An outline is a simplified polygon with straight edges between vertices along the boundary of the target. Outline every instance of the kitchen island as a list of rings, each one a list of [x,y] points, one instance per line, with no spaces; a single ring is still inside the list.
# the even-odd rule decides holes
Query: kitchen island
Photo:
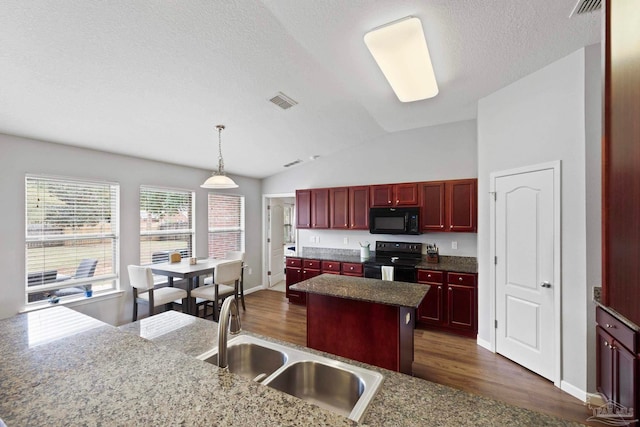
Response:
[[[420,284],[324,274],[292,285],[291,289],[307,293],[307,346],[311,348],[402,373],[411,374],[414,350],[414,340],[413,336],[416,309],[428,291],[429,286]]]
[[[195,357],[212,348],[217,340],[217,325],[213,322],[170,311],[117,328],[103,323],[64,307],[55,307],[0,320],[3,336],[0,342],[0,417],[10,427],[31,426],[131,426],[135,425],[162,426],[184,425],[189,426],[353,426],[355,422],[288,395],[230,373]],[[419,425],[459,426],[528,425],[565,426],[573,423],[437,384],[271,339],[261,338],[378,371],[384,375],[384,382],[365,414],[364,424],[372,426],[396,426]]]

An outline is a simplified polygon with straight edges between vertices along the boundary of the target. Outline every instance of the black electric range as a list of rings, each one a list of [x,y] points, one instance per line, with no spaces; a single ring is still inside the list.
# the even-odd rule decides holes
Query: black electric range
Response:
[[[417,280],[416,265],[420,263],[422,259],[422,243],[376,241],[375,256],[364,262],[364,276],[368,278],[382,279],[382,266],[394,266],[394,280],[415,283]]]

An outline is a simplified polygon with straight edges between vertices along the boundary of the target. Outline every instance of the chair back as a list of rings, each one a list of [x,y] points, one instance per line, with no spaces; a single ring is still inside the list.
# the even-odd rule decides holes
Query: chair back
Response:
[[[245,256],[245,252],[241,251],[227,251],[225,255],[225,259],[230,260],[239,260],[244,261]]]
[[[145,291],[154,288],[154,282],[152,272],[150,268],[141,266],[133,265],[128,265],[128,270],[130,282],[131,286],[140,290],[144,290]]]
[[[241,279],[242,265],[242,260],[232,260],[227,262],[221,263],[216,266],[214,270],[214,284],[229,284]]]
[[[74,278],[82,278],[93,277],[95,272],[98,261],[97,259],[82,259],[75,273]]]

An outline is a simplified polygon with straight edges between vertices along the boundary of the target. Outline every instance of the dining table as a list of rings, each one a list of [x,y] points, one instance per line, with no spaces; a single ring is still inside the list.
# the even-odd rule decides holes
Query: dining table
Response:
[[[169,286],[173,286],[173,279],[187,279],[187,303],[186,312],[190,314],[195,314],[195,305],[190,295],[192,289],[199,286],[199,277],[208,274],[213,274],[216,266],[230,260],[224,259],[215,259],[209,258],[203,259],[199,259],[192,265],[189,258],[182,258],[180,262],[170,263],[172,262],[162,262],[149,265],[153,274],[167,276]]]

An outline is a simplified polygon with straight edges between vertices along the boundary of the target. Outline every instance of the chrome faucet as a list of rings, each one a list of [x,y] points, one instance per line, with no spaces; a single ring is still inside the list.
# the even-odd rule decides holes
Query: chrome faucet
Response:
[[[225,369],[228,365],[227,360],[227,346],[228,332],[232,335],[237,335],[241,330],[241,322],[238,307],[234,297],[226,298],[221,309],[218,321],[218,366]]]

